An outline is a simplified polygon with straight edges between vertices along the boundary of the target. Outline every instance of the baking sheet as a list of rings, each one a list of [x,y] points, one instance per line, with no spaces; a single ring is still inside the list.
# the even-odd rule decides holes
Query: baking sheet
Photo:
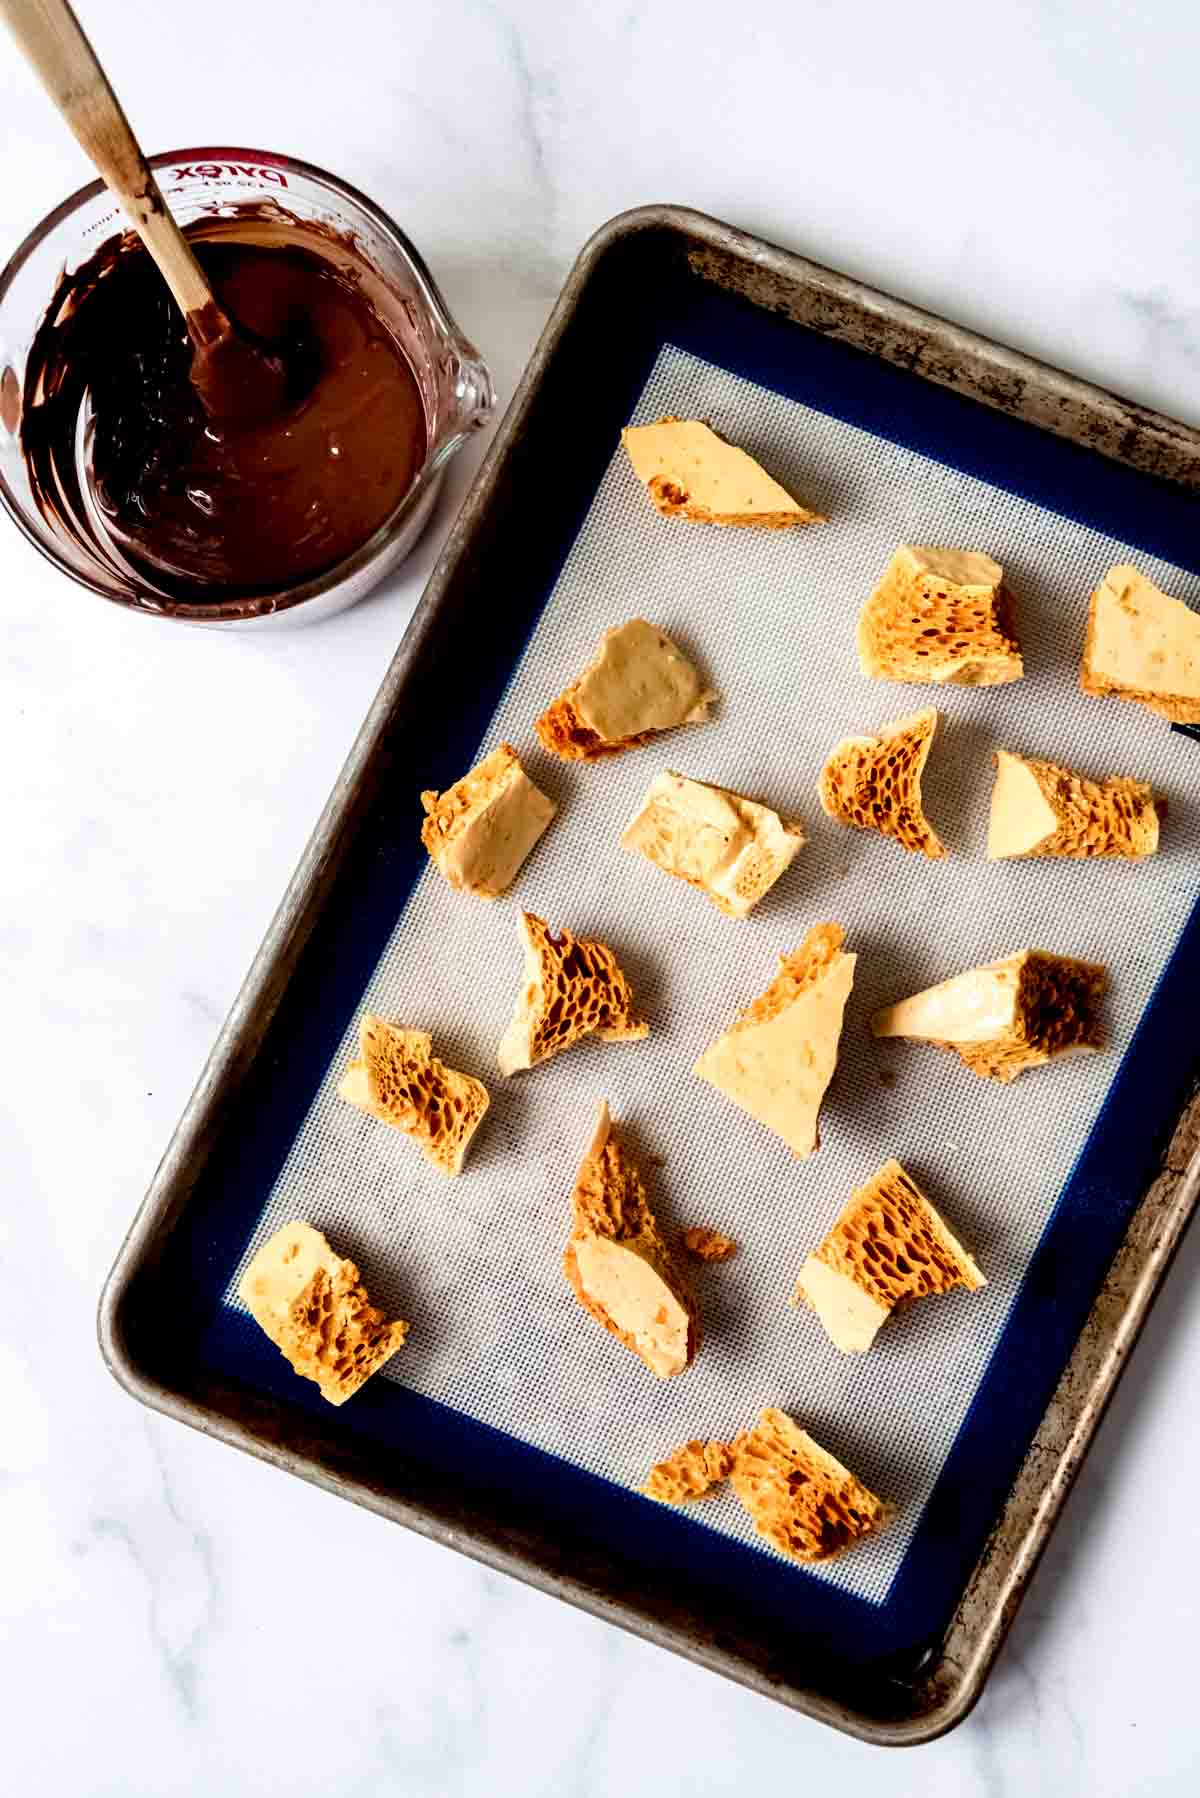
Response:
[[[1193,903],[1200,825],[1193,796],[1196,747],[1140,710],[1081,695],[1076,672],[1089,591],[1109,564],[1132,559],[1181,598],[1200,597],[1200,581],[1101,534],[665,345],[633,416],[705,416],[832,519],[798,533],[721,532],[658,518],[616,449],[564,568],[480,749],[508,739],[563,809],[508,899],[489,906],[452,893],[431,868],[421,878],[363,995],[363,1005],[433,1033],[439,1054],[487,1080],[494,1102],[460,1181],[445,1182],[404,1139],[341,1104],[333,1090],[356,1033],[339,1045],[245,1253],[289,1217],[306,1217],[368,1268],[373,1297],[414,1321],[411,1337],[384,1375],[621,1485],[639,1484],[652,1462],[685,1436],[731,1434],[768,1402],[783,1404],[900,1510],[893,1529],[817,1574],[866,1600],[884,1600],[988,1363],[1031,1256]],[[560,1273],[572,1181],[602,1096],[646,1168],[653,1201],[669,1228],[707,1222],[739,1238],[739,1256],[698,1276],[707,1342],[692,1371],[661,1384],[585,1316]],[[1111,964],[1110,1050],[1030,1074],[1003,1090],[931,1048],[871,1041],[865,1020],[879,1003],[1030,944]],[[776,958],[820,918],[838,918],[860,960],[818,1156],[803,1163],[689,1072],[699,1052],[771,978]],[[786,1306],[802,1256],[821,1239],[851,1190],[892,1153],[905,1163],[974,1252],[990,1282],[984,1292],[921,1303],[890,1324],[868,1357],[839,1357],[811,1313]],[[862,680],[853,648],[854,615],[898,539],[987,548],[1001,560],[1016,596],[1027,678],[1006,688],[941,693]],[[531,719],[588,659],[602,628],[638,613],[657,621],[697,656],[721,695],[715,719],[593,768],[553,764],[536,748]],[[748,922],[725,920],[701,896],[619,849],[619,834],[653,775],[665,766],[750,793],[804,819],[811,841]],[[1170,801],[1160,856],[1142,864],[985,863],[992,751],[999,746],[1150,780]],[[583,1044],[544,1067],[503,1082],[493,1060],[519,985],[518,904],[614,945],[653,1030],[641,1045]],[[933,701],[944,715],[925,779],[926,808],[951,854],[937,865],[822,817],[815,780],[832,743]],[[772,1555],[732,1497],[722,1496],[691,1515]]]

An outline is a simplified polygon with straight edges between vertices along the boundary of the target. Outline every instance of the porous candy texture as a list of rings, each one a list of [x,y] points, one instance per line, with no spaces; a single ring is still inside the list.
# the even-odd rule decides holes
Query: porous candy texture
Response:
[[[403,1344],[409,1327],[403,1320],[391,1321],[370,1302],[355,1263],[336,1254],[323,1234],[305,1221],[294,1218],[259,1245],[239,1284],[239,1295],[255,1319],[300,1375],[314,1381],[327,1401],[338,1406],[347,1399]]]
[[[805,991],[819,983],[841,954],[845,934],[841,924],[831,922],[816,925],[808,933],[798,949],[781,959],[780,970],[766,990],[740,1015],[731,1028],[735,1032],[742,1027],[766,1022],[777,1015]]]
[[[1007,1035],[987,1042],[937,1045],[953,1049],[976,1074],[1007,1084],[1028,1068],[1039,1066],[1072,1049],[1101,1049],[1104,1040],[1100,1009],[1107,983],[1107,970],[1100,965],[1038,951],[1026,951],[1021,959],[1019,996],[1014,1025]]]
[[[585,724],[568,694],[562,694],[535,721],[535,728],[542,745],[551,754],[565,761],[591,761],[618,754],[647,743],[655,733],[642,732],[608,743]]]
[[[734,1459],[732,1447],[726,1443],[693,1439],[685,1443],[653,1467],[642,1490],[646,1495],[663,1503],[679,1505],[708,1496],[716,1485],[727,1478],[732,1469]]]
[[[824,1450],[780,1409],[766,1408],[756,1429],[741,1433],[734,1442],[731,1481],[737,1497],[754,1520],[759,1533],[787,1557],[803,1562],[821,1562],[843,1553],[887,1522],[887,1507],[844,1466]]]
[[[607,1106],[603,1106],[596,1137],[580,1168],[572,1197],[573,1225],[564,1254],[564,1272],[578,1300],[591,1316],[633,1353],[642,1355],[634,1335],[620,1327],[581,1278],[576,1251],[581,1239],[598,1236],[621,1245],[645,1262],[688,1315],[687,1364],[694,1360],[700,1348],[701,1336],[697,1304],[689,1282],[664,1238],[651,1209],[640,1173],[613,1132]]]
[[[834,1227],[814,1254],[816,1259],[847,1278],[885,1307],[892,1308],[900,1301],[944,1293],[961,1286],[974,1291],[984,1283],[978,1270],[944,1225],[938,1214],[897,1160],[888,1161],[867,1184],[856,1192]]]
[[[707,1496],[723,1478],[729,1477],[736,1495],[760,1534],[789,1559],[812,1564],[834,1558],[886,1524],[888,1508],[833,1456],[824,1450],[784,1412],[768,1406],[755,1429],[741,1432],[732,1444],[692,1438],[655,1466],[642,1489],[648,1497],[679,1506]]]
[[[333,1275],[320,1268],[291,1307],[289,1317],[280,1329],[278,1345],[297,1373],[316,1382],[324,1398],[337,1405],[345,1401],[403,1344],[409,1327],[405,1321],[388,1321],[384,1313],[370,1303],[354,1263],[343,1260]]]
[[[1160,822],[1153,792],[1147,783],[1126,777],[1111,777],[1099,782],[1047,760],[1019,756],[1023,766],[1032,773],[1043,796],[1056,815],[1057,828],[1024,855],[1030,857],[1094,858],[1101,857],[1141,858],[1157,851]]]
[[[696,1226],[684,1230],[681,1236],[681,1243],[685,1252],[695,1260],[706,1263],[722,1262],[731,1258],[737,1251],[737,1240],[706,1226]]]
[[[827,814],[840,822],[895,838],[905,849],[938,860],[946,852],[922,810],[921,778],[937,725],[938,713],[931,708],[886,726],[876,736],[846,739],[835,748],[824,768],[819,785],[820,803]]]
[[[354,1092],[353,1077],[361,1072],[366,1078],[367,1102],[362,1109],[412,1136],[429,1161],[445,1174],[458,1175],[471,1140],[489,1106],[489,1096],[483,1082],[446,1066],[432,1054],[432,1038],[428,1032],[400,1028],[369,1012],[360,1024],[360,1056],[348,1069],[348,1096]]]
[[[636,1015],[632,990],[610,947],[596,939],[578,938],[565,928],[556,937],[544,920],[524,911],[520,927],[526,953],[525,982],[514,1018],[501,1047],[500,1064],[504,1073],[531,1067],[565,1050],[591,1032],[606,1041],[634,1040],[646,1037],[649,1026]]]
[[[861,611],[858,629],[859,659],[865,675],[906,683],[981,686],[1000,684],[1021,678],[1024,664],[1016,635],[1013,595],[999,582],[991,590],[961,587],[939,574],[911,569],[902,548],[896,552],[877,588]]]

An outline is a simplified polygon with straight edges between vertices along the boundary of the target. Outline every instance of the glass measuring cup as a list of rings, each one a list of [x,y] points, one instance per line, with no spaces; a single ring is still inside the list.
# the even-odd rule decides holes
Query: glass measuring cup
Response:
[[[228,146],[166,152],[150,159],[171,211],[186,228],[228,230],[234,220],[240,237],[256,231],[261,242],[288,228],[288,221],[318,233],[336,258],[339,243],[409,360],[423,400],[428,445],[425,460],[404,497],[366,541],[338,564],[305,581],[273,592],[226,596],[211,602],[180,601],[165,595],[119,560],[93,532],[69,529],[43,513],[36,501],[19,441],[30,347],[62,274],[80,268],[106,240],[125,229],[126,222],[104,185],[95,181],[69,197],[28,236],[0,275],[0,501],[21,530],[52,563],[100,597],[150,615],[224,627],[310,621],[352,605],[399,563],[415,542],[431,511],[449,458],[490,416],[495,405],[491,377],[479,354],[456,326],[423,260],[403,232],[361,192],[310,164],[272,153]]]

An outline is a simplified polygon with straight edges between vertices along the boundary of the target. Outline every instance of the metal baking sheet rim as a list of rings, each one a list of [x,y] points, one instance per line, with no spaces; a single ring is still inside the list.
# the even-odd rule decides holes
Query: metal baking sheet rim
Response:
[[[616,1597],[578,1569],[563,1571],[548,1540],[513,1545],[511,1528],[471,1512],[453,1516],[454,1503],[415,1502],[339,1470],[271,1431],[267,1404],[254,1424],[171,1389],[142,1368],[125,1330],[125,1306],[139,1275],[151,1266],[219,1132],[228,1103],[254,1060],[372,786],[377,754],[493,498],[500,470],[521,436],[534,395],[592,274],[615,246],[643,231],[674,235],[698,275],[923,377],[1179,485],[1200,490],[1200,431],[1132,403],[705,215],[680,207],[656,204],[619,215],[600,228],[583,249],[564,287],[403,639],[109,1274],[99,1305],[98,1330],[103,1359],[123,1389],[152,1408],[622,1627],[843,1731],[880,1745],[912,1745],[934,1739],[962,1721],[975,1704],[1200,1194],[1200,1095],[1184,1110],[1160,1174],[1138,1207],[945,1634],[890,1716],[874,1715],[852,1700],[775,1677],[743,1648],[705,1632],[698,1617],[667,1618],[630,1596]]]

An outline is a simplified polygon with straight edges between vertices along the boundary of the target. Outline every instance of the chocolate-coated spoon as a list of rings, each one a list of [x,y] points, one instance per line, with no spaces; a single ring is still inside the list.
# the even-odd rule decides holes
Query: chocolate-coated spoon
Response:
[[[288,374],[280,357],[236,327],[218,303],[196,257],[168,208],[119,102],[67,0],[0,0],[0,12],[67,124],[130,219],[182,313],[193,344],[191,379],[206,409],[213,417],[244,421],[268,416],[283,406]]]

